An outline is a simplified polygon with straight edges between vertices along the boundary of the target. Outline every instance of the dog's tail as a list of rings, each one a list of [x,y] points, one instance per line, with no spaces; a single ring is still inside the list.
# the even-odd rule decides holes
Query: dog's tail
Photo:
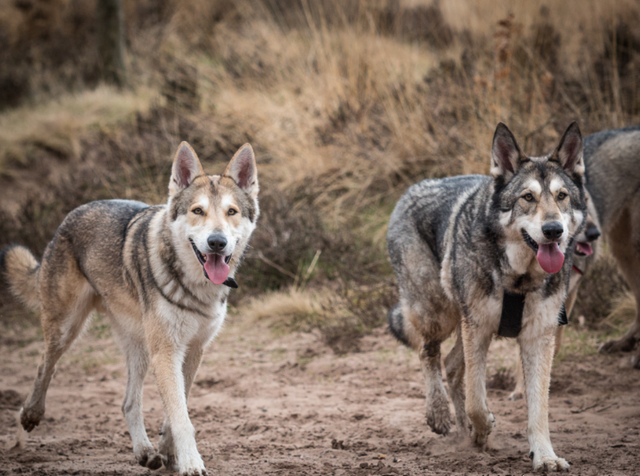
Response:
[[[398,341],[407,346],[412,347],[408,340],[405,331],[405,327],[404,318],[401,312],[400,304],[398,304],[389,311],[388,315],[388,319],[389,329],[392,334]]]
[[[38,273],[40,265],[31,252],[26,247],[17,245],[13,245],[3,248],[0,252],[0,275],[7,283],[12,294],[24,304],[28,307],[35,311],[40,309],[41,305],[38,293]]]

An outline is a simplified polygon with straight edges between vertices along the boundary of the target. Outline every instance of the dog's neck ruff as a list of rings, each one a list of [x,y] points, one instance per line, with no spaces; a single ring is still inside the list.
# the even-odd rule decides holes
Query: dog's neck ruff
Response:
[[[522,327],[522,318],[523,318],[526,294],[511,293],[505,290],[504,294],[500,322],[497,334],[503,337],[516,338],[520,334]],[[558,318],[558,325],[561,326],[568,324],[568,320],[564,304],[563,302]]]

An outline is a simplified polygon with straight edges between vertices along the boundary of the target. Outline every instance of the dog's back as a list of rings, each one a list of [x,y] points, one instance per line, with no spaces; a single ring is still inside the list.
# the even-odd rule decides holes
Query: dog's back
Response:
[[[392,266],[401,266],[401,254],[397,252],[408,240],[418,238],[426,243],[441,263],[442,257],[443,244],[450,219],[457,201],[463,195],[480,184],[488,182],[491,178],[480,175],[468,175],[451,177],[440,179],[428,179],[410,187],[397,204],[391,216],[387,235],[389,250]]]
[[[584,140],[584,156],[586,171],[587,188],[594,202],[602,228],[605,233],[611,233],[621,215],[633,212],[629,208],[640,209],[640,125],[620,129],[602,131],[588,136]]]
[[[5,251],[3,258],[2,271],[14,295],[33,308],[48,307],[55,306],[50,300],[54,300],[64,291],[74,285],[61,278],[68,278],[73,282],[86,279],[97,293],[102,295],[101,290],[110,294],[115,286],[126,292],[126,287],[123,282],[123,249],[130,220],[150,206],[141,202],[122,200],[105,200],[88,203],[70,212],[58,229],[53,239],[45,249],[41,266],[27,248],[20,246],[12,246]]]

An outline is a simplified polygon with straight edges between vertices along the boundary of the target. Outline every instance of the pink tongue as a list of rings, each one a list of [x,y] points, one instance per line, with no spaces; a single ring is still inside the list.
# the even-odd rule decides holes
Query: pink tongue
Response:
[[[577,247],[581,252],[588,256],[592,254],[594,253],[590,244],[585,242],[578,242]]]
[[[538,261],[543,270],[548,273],[557,273],[562,267],[564,260],[564,256],[560,251],[557,243],[550,243],[552,244],[539,245],[537,256]]]
[[[206,254],[207,260],[204,265],[204,267],[208,275],[210,280],[215,284],[219,285],[224,283],[229,275],[230,269],[228,265],[224,261],[224,257],[220,255],[216,254]]]

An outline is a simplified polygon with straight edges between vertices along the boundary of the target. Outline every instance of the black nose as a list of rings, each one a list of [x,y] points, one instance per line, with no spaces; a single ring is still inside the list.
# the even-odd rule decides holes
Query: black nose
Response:
[[[601,234],[601,233],[597,226],[593,225],[591,226],[587,226],[587,228],[585,231],[585,235],[587,239],[589,242],[597,240]]]
[[[562,223],[558,221],[549,222],[542,225],[542,232],[546,238],[552,240],[556,240],[562,236],[563,232],[563,228]]]
[[[219,253],[225,248],[227,244],[227,240],[225,236],[221,234],[212,234],[208,237],[207,242],[211,250],[215,253]]]

